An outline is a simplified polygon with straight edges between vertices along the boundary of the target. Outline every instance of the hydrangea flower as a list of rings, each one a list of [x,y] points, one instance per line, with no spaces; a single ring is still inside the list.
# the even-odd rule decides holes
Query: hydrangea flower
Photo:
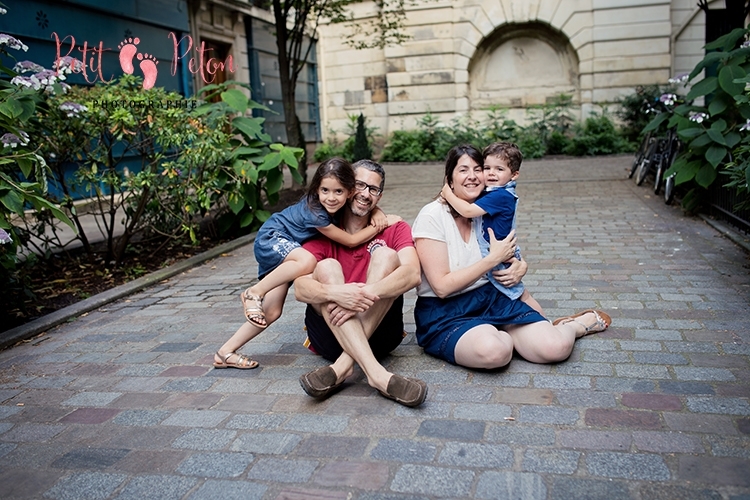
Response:
[[[674,84],[683,84],[687,82],[688,80],[689,75],[688,73],[684,73],[669,79],[667,83]]]
[[[746,131],[750,130],[750,119],[747,119],[746,123],[738,130],[742,131]]]
[[[66,79],[64,75],[57,75],[55,71],[49,70],[44,70],[34,74],[31,78],[39,81],[43,85],[53,85],[58,79],[62,80]]]
[[[745,48],[750,47],[750,40],[747,40],[741,44],[740,48]]]
[[[53,63],[53,69],[57,70],[57,72],[63,74],[78,73],[83,70],[83,62],[77,59],[70,56],[65,56],[60,58]]]
[[[690,115],[689,120],[700,124],[701,123],[705,120],[709,118],[708,114],[702,112],[698,112]]]
[[[675,104],[677,97],[675,94],[667,93],[665,93],[658,99],[667,106],[671,106]]]
[[[32,61],[24,60],[26,61],[21,61],[15,64],[12,70],[19,73],[23,73],[32,72],[37,73],[45,70],[45,68],[40,65],[35,63]]]
[[[64,111],[69,118],[75,117],[79,117],[82,112],[89,111],[87,107],[77,103],[71,101],[67,101],[62,104],[59,107],[60,110]]]
[[[3,229],[0,229],[0,244],[7,244],[12,243],[12,239],[9,233]]]
[[[29,77],[21,76],[17,76],[11,79],[11,84],[18,86],[30,87],[34,87],[35,90],[39,90],[41,87],[38,81],[34,81]]]
[[[19,131],[20,137],[16,135],[11,133],[7,133],[0,137],[0,142],[2,142],[5,147],[15,148],[19,145],[25,146],[29,141],[29,136],[24,131]]]
[[[17,50],[23,50],[24,52],[28,51],[28,47],[19,40],[7,34],[0,33],[0,45],[6,45],[10,48]]]
[[[7,9],[6,9],[2,7],[0,7],[0,15],[5,15],[7,13]]]

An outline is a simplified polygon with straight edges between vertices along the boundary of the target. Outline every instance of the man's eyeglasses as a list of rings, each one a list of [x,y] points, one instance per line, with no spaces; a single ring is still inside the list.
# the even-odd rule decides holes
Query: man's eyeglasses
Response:
[[[372,196],[378,196],[382,193],[383,189],[377,186],[371,185],[361,181],[355,181],[355,188],[359,191],[364,191],[366,188]]]

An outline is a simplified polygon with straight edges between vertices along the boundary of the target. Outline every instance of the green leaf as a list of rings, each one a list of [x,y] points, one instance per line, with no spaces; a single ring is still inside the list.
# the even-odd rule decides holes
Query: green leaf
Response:
[[[676,171],[675,185],[679,185],[683,183],[687,182],[693,179],[695,175],[702,165],[702,161],[695,161],[687,163],[683,167]]]
[[[654,118],[652,120],[644,129],[643,132],[644,133],[655,130],[669,117],[669,114],[665,112],[662,112]]]
[[[713,145],[706,151],[705,156],[706,160],[715,168],[717,167],[719,163],[723,160],[727,153],[726,148],[719,146]]]
[[[284,148],[280,153],[281,156],[284,163],[291,168],[295,169],[298,168],[298,161],[296,156],[294,152],[288,148]]]
[[[279,169],[268,170],[267,179],[265,185],[266,192],[269,194],[276,193],[280,190],[283,184],[283,172]]]
[[[710,138],[706,132],[693,140],[690,144],[690,149],[696,149],[701,148],[707,146],[713,142],[711,138]]]
[[[295,169],[290,169],[291,174],[294,181],[298,184],[302,185],[304,182],[303,176],[299,173],[298,169],[294,168]]]
[[[235,89],[231,89],[221,93],[221,97],[222,101],[226,102],[231,108],[241,113],[247,110],[248,104],[248,98],[239,90]]]
[[[242,215],[242,217],[240,221],[240,227],[244,228],[251,224],[254,218],[255,218],[255,214],[252,212],[246,212],[246,213]]]
[[[706,131],[708,135],[714,142],[719,144],[723,146],[727,145],[724,137],[722,133],[712,128],[711,128]]]
[[[702,187],[707,188],[713,183],[717,176],[715,168],[710,165],[705,164],[701,168],[696,174],[695,177],[696,182]]]
[[[740,141],[741,140],[741,136],[736,132],[734,131],[730,131],[725,137],[726,142],[728,147],[732,148],[737,145]]]
[[[726,92],[732,96],[740,94],[744,91],[745,84],[740,83],[735,83],[734,80],[745,76],[746,72],[741,67],[734,65],[729,65],[721,68],[718,75],[720,87]]]
[[[256,148],[246,146],[242,146],[237,148],[232,152],[231,157],[236,158],[239,156],[251,155],[255,155],[261,152],[263,150]]]
[[[257,184],[258,180],[259,174],[258,170],[254,167],[251,167],[246,173],[247,177],[253,182],[251,183]]]
[[[246,117],[236,117],[232,122],[233,127],[235,128],[251,139],[254,138],[260,138],[262,132],[262,128],[261,124],[255,119],[250,118]]]
[[[719,132],[724,132],[727,128],[727,122],[723,119],[719,119],[712,123],[710,128]]]
[[[265,222],[271,215],[271,213],[265,210],[258,210],[255,212],[256,216],[260,222]]]
[[[685,129],[679,131],[678,134],[681,138],[685,139],[689,139],[701,135],[705,130],[701,127],[695,127],[691,128]]]
[[[16,99],[11,97],[7,100],[0,103],[0,112],[4,115],[13,120],[20,116],[23,112],[23,107]]]
[[[750,167],[749,165],[745,171],[745,175],[746,181],[747,186],[750,186]]]
[[[26,158],[18,158],[17,162],[25,178],[29,178],[32,170],[32,163],[30,159]]]
[[[245,205],[245,201],[243,197],[241,197],[237,192],[231,192],[227,198],[228,205],[234,214],[238,214],[242,209]]]
[[[719,114],[725,110],[729,106],[728,99],[723,95],[718,95],[709,103],[708,110],[711,117],[715,116]]]
[[[715,91],[718,87],[718,79],[713,76],[709,76],[694,85],[686,97],[686,100],[693,100],[698,97],[706,95]]]
[[[48,207],[54,216],[59,220],[63,222],[68,225],[77,235],[78,231],[73,223],[64,212],[57,207],[49,203]]]
[[[672,165],[664,174],[665,178],[677,172],[682,168],[684,168],[687,163],[687,161],[684,156],[680,156],[674,161]]]
[[[23,208],[24,200],[19,194],[14,191],[10,191],[0,198],[0,202],[11,211],[21,215],[23,214]]]
[[[716,62],[727,57],[727,54],[719,52],[708,52],[705,56],[692,71],[689,76],[689,80],[691,80],[701,72],[705,67],[710,66]]]
[[[262,165],[260,165],[259,170],[264,171],[275,169],[282,161],[281,153],[271,153],[267,155]]]
[[[730,32],[705,45],[704,49],[708,51],[720,49],[726,52],[730,51],[735,46],[737,41],[744,36],[745,30],[741,28],[737,28]]]

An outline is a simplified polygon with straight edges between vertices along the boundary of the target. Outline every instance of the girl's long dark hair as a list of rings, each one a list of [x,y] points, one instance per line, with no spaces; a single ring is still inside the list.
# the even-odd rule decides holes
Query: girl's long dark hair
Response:
[[[335,157],[327,160],[320,164],[313,177],[308,187],[306,195],[307,203],[310,208],[314,210],[321,210],[322,208],[319,200],[318,193],[322,180],[327,177],[333,177],[346,189],[351,193],[355,188],[355,176],[353,168],[349,162],[339,157]]]
[[[466,154],[480,166],[484,164],[482,152],[470,144],[462,144],[453,147],[447,154],[445,168],[445,180],[449,186],[453,187],[453,180],[452,176],[460,158]],[[451,215],[455,218],[460,217],[460,214],[448,204]]]

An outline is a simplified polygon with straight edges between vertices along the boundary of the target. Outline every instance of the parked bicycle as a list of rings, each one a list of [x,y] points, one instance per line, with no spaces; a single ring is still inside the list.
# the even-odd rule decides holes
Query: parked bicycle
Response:
[[[654,173],[654,192],[657,196],[664,185],[664,197],[665,203],[670,204],[674,198],[675,175],[673,174],[664,179],[664,174],[672,165],[682,148],[682,144],[676,132],[676,127],[670,127],[664,136],[657,136],[655,131],[651,131],[646,134],[635,156],[629,177],[635,176],[635,181],[638,186],[642,185],[649,174]],[[649,112],[658,111],[655,106],[649,103]],[[667,106],[663,106],[663,102],[659,102],[667,111],[671,111]]]

